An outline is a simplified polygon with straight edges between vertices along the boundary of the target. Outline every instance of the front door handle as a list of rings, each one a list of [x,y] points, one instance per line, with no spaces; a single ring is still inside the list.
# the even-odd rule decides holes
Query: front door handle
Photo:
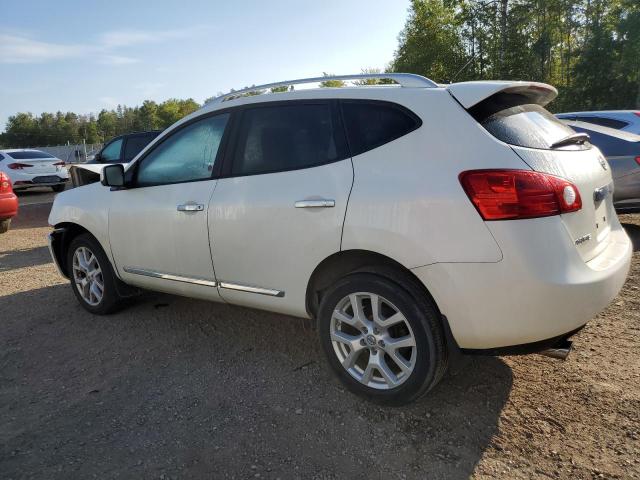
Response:
[[[329,208],[335,206],[335,200],[331,199],[311,199],[307,200],[299,200],[294,203],[295,208]]]
[[[185,204],[177,205],[177,211],[186,212],[194,212],[203,211],[204,209],[204,205],[202,204],[189,203]]]

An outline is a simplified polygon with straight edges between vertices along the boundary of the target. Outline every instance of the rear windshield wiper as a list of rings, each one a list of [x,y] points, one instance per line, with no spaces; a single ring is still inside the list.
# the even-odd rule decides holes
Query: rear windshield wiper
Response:
[[[582,132],[578,133],[574,133],[555,142],[549,147],[552,149],[572,144],[582,144],[590,140],[590,136],[587,133]]]

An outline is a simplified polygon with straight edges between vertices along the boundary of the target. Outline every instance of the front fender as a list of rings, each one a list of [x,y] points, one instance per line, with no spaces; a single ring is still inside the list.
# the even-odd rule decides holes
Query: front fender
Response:
[[[109,259],[113,263],[108,232],[108,217],[110,201],[110,188],[98,183],[88,185],[65,191],[56,196],[49,216],[48,223],[55,228],[69,224],[75,224],[90,232],[99,242]]]

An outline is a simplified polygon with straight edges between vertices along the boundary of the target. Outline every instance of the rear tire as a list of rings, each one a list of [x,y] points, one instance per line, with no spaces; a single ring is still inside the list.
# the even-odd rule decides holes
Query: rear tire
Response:
[[[0,220],[0,234],[5,233],[9,230],[11,222],[11,219],[3,219],[5,220]]]
[[[99,243],[94,237],[86,233],[77,236],[72,240],[67,253],[67,269],[74,294],[82,306],[89,312],[100,315],[113,313],[122,307],[125,303],[125,299],[117,292],[117,280],[110,262]]]
[[[60,185],[56,185],[51,187],[53,191],[54,192],[58,193],[64,191],[66,185],[64,184]]]
[[[447,367],[447,348],[439,312],[433,303],[424,295],[382,276],[370,273],[354,273],[345,277],[328,290],[323,297],[319,308],[318,325],[321,344],[330,364],[340,379],[350,391],[375,402],[390,405],[402,405],[416,400],[434,387],[442,377]]]

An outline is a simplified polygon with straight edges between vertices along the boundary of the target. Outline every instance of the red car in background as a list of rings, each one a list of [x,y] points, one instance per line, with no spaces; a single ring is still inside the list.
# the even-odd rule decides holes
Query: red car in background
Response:
[[[18,208],[18,200],[13,191],[11,181],[5,173],[0,172],[0,233],[5,233],[9,229],[11,218],[17,214]]]

